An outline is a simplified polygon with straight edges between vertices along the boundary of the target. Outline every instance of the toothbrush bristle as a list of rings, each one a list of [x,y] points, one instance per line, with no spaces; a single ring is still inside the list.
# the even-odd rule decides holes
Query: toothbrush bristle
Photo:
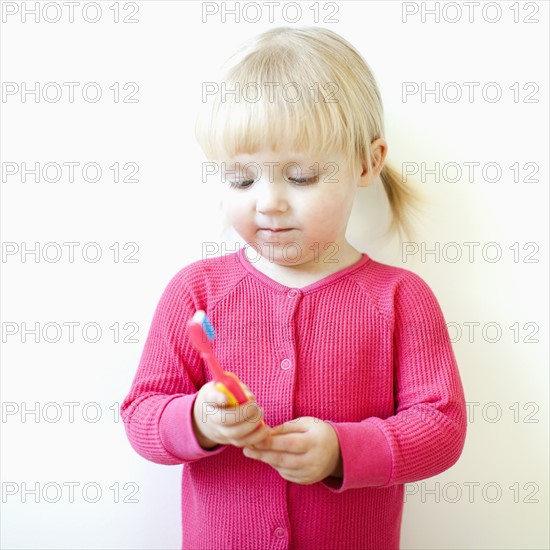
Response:
[[[199,309],[193,316],[193,321],[197,323],[201,324],[208,339],[212,341],[215,337],[215,332],[213,327],[209,321],[204,311]]]
[[[215,332],[213,327],[209,321],[206,315],[205,314],[202,322],[203,326],[203,327],[209,339],[212,340],[215,338]]]

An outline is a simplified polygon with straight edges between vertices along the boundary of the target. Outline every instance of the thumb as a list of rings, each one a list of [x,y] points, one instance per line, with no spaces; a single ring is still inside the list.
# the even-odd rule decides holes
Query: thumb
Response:
[[[208,387],[205,391],[204,396],[204,401],[218,406],[225,406],[227,403],[227,396],[221,390],[217,389],[214,382],[208,383]]]
[[[215,387],[213,389],[213,401],[217,404],[221,406],[224,406],[228,404],[228,399],[226,394],[222,391]]]

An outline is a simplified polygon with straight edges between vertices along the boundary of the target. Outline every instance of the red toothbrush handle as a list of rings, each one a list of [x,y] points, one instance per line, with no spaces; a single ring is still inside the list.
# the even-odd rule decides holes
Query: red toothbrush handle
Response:
[[[221,391],[227,396],[229,405],[243,404],[249,401],[249,397],[245,392],[239,380],[234,373],[224,372],[224,376],[215,378],[216,388]]]
[[[228,405],[233,406],[246,403],[252,399],[245,391],[238,377],[233,373],[227,371],[223,371],[216,357],[213,353],[201,353],[202,357],[210,368],[213,374],[213,378],[216,388],[227,396]],[[265,424],[263,418],[255,429],[258,429]]]
[[[253,397],[249,397],[243,389],[242,384],[234,373],[228,372],[224,372],[223,381],[217,380],[215,384],[216,388],[227,396],[228,400],[228,404],[232,406],[245,403],[252,399]],[[265,423],[262,418],[256,429],[260,429]]]
[[[249,399],[236,375],[230,372],[223,371],[216,357],[213,353],[203,353],[202,356],[213,374],[213,378],[216,383],[216,387],[227,395],[228,399],[228,404],[233,405],[246,403]]]

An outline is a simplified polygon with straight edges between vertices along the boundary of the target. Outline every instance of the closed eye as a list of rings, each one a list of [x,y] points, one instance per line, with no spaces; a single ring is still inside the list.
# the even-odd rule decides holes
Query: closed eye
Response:
[[[229,182],[230,189],[231,188],[247,188],[254,183],[255,180],[251,179],[246,180],[234,181]]]
[[[307,185],[318,182],[318,176],[312,176],[314,177],[306,178],[303,177],[299,178],[290,178],[289,176],[288,180],[294,183],[301,185]]]
[[[304,186],[319,182],[318,181],[318,175],[307,178],[303,177],[298,178],[294,178],[288,177],[287,180],[299,186]],[[247,179],[245,180],[230,181],[229,184],[230,188],[236,188],[245,189],[250,187],[255,181],[254,179]]]

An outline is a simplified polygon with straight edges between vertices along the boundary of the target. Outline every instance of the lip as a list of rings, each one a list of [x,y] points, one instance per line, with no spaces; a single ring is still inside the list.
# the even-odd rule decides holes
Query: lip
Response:
[[[281,235],[281,236],[289,233],[294,230],[292,229],[294,228],[258,228],[258,234],[264,237],[269,237],[277,235]]]
[[[286,235],[292,232],[293,228],[280,229],[268,228],[258,228],[257,234],[261,239],[270,240],[276,240],[284,238],[286,239]]]
[[[281,232],[290,231],[294,228],[260,228],[261,231],[267,231],[275,233],[276,232]]]

